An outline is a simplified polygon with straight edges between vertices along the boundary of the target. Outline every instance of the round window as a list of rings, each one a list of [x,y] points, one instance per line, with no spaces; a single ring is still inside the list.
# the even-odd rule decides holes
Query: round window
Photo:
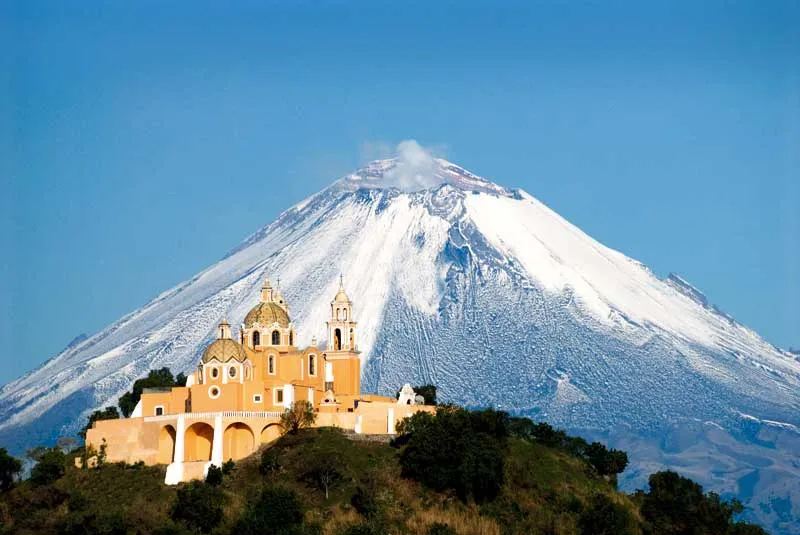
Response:
[[[219,371],[217,367],[212,367],[211,370],[211,377],[213,378],[217,378],[219,375]]]
[[[217,386],[212,386],[209,390],[209,396],[213,399],[217,399],[220,395],[220,390]]]
[[[233,367],[233,366],[229,368],[229,376],[232,378],[236,377],[237,372],[236,367]]]

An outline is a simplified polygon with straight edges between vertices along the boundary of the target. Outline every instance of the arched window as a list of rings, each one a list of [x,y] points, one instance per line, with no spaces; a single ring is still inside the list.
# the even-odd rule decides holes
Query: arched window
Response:
[[[340,328],[336,328],[334,332],[334,350],[338,351],[341,350],[342,336]]]
[[[254,331],[252,335],[253,345],[254,347],[260,345],[260,335],[259,331]]]
[[[219,369],[216,367],[212,367],[210,371],[211,373],[211,377],[213,378],[217,378],[219,375]]]
[[[316,368],[315,355],[310,355],[309,358],[309,366],[308,364],[309,375],[313,375],[312,376],[316,375]]]
[[[341,309],[339,308],[337,308],[336,311],[336,319],[339,320],[340,320]]]
[[[292,346],[294,345],[293,332],[294,331],[290,331],[289,336],[289,345]]]
[[[280,343],[280,335],[279,331],[276,330],[272,332],[272,345],[279,345]]]
[[[274,374],[275,372],[275,359],[274,355],[270,355],[268,358],[268,373],[270,374]]]
[[[347,318],[347,309],[345,309],[347,308],[343,309],[343,318],[346,322]]]

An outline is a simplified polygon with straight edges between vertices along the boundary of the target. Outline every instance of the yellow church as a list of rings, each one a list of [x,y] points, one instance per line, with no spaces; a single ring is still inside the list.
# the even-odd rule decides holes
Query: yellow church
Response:
[[[287,304],[277,288],[273,289],[268,277],[262,286],[260,302],[250,310],[236,336],[225,319],[219,325],[216,338],[205,350],[195,371],[188,375],[186,386],[160,389],[146,389],[130,418],[96,421],[86,436],[86,444],[97,449],[105,442],[107,461],[167,465],[166,484],[204,478],[211,465],[221,466],[225,461],[242,459],[281,435],[280,417],[295,401],[306,400],[314,407],[316,427],[333,426],[359,434],[394,434],[397,422],[419,410],[430,410],[408,385],[403,386],[399,399],[360,393],[361,364],[357,343],[357,323],[353,315],[353,304],[345,292],[342,282],[332,302],[327,327],[328,344],[326,349],[319,349],[315,340],[306,348],[295,347],[296,335]]]

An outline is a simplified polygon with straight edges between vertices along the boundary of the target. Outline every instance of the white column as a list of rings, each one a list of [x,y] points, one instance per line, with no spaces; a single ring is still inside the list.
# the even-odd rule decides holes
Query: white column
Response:
[[[283,392],[284,406],[285,409],[290,409],[294,401],[294,389],[293,385],[289,384],[285,384],[283,388]]]
[[[165,480],[165,484],[172,485],[180,483],[183,479],[183,469],[185,434],[185,422],[183,413],[177,416],[175,447],[173,461],[167,468]]]
[[[221,414],[216,414],[214,421],[214,433],[212,447],[211,464],[221,467],[223,463],[223,434],[224,432]]]
[[[185,438],[185,418],[184,414],[178,414],[177,419],[176,437],[173,463],[182,463],[184,460]]]
[[[394,410],[393,406],[387,409],[387,433],[391,435],[395,434],[395,427]]]
[[[356,420],[355,424],[354,431],[357,435],[362,433],[362,414],[361,416],[360,414],[356,416]]]

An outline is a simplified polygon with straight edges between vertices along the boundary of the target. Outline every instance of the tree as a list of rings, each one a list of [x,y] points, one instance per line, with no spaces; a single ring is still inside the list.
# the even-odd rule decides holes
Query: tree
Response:
[[[322,451],[318,450],[313,452],[309,457],[304,475],[304,479],[315,486],[320,490],[324,492],[325,500],[329,499],[329,491],[342,477],[342,462],[340,454],[336,451],[323,449]]]
[[[38,461],[31,471],[30,480],[37,485],[46,485],[59,479],[65,474],[66,468],[66,456],[58,447],[47,449],[38,456]]]
[[[101,420],[119,419],[120,416],[117,408],[113,406],[109,406],[102,410],[96,410],[89,416],[87,425],[79,432],[80,437],[85,440],[87,431],[93,427],[94,422]]]
[[[285,433],[295,434],[301,429],[311,426],[315,420],[315,415],[312,404],[304,400],[293,402],[292,406],[281,415],[280,424]]]
[[[662,471],[651,475],[649,479],[649,491],[641,496],[641,512],[654,535],[686,535],[750,534],[767,533],[757,527],[734,521],[734,516],[742,512],[743,506],[737,499],[726,503],[715,493],[711,492],[704,494],[702,488],[699,484],[672,471]]]
[[[266,533],[277,535],[292,535],[301,534],[304,514],[302,505],[296,494],[289,489],[267,487],[263,490],[258,500],[247,505],[244,511],[234,527],[233,532],[239,535],[259,535]]]
[[[0,492],[4,492],[10,490],[17,480],[22,470],[22,462],[10,455],[5,448],[0,448]]]
[[[423,412],[415,414],[401,423],[398,430],[405,435],[396,443],[406,444],[399,458],[403,475],[414,479],[438,491],[453,489],[464,501],[471,497],[477,502],[489,501],[499,493],[504,480],[503,465],[506,438],[508,434],[508,414],[492,410],[471,412],[460,408],[449,406],[438,406],[435,416]]]
[[[71,436],[60,437],[57,441],[57,446],[65,453],[69,453],[73,449],[74,449],[78,442],[76,438]]]
[[[224,495],[219,488],[199,481],[192,481],[188,485],[182,486],[178,489],[175,503],[171,511],[171,518],[176,521],[182,522],[190,529],[196,529],[204,533],[210,532],[219,525],[223,518],[223,511]]]
[[[433,406],[437,405],[437,387],[432,384],[426,384],[419,386],[414,386],[413,389],[417,395],[421,395],[424,399],[424,404]]]
[[[118,399],[118,404],[123,416],[127,418],[131,415],[141,398],[144,388],[163,388],[179,386],[184,386],[186,382],[186,376],[181,373],[175,378],[169,368],[165,367],[157,370],[150,370],[147,376],[136,380],[133,385],[132,390],[124,394]]]

